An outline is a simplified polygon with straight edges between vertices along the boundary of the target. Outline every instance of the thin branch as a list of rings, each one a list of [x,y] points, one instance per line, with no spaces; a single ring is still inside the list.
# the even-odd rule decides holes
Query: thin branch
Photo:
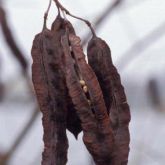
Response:
[[[2,62],[1,55],[1,51],[0,54],[0,102],[2,102],[4,98],[4,91],[5,93],[4,84],[2,82],[2,76],[1,78],[2,73],[1,75],[2,72],[1,63],[2,65],[1,60]]]
[[[163,22],[160,26],[155,29],[147,35],[145,36],[134,44],[133,45],[131,48],[126,51],[116,63],[119,69],[122,70],[128,66],[132,61],[134,59],[138,56],[136,55],[141,55],[141,53],[147,49],[147,48],[153,44],[162,37],[165,33],[165,22]]]
[[[68,15],[76,19],[78,19],[86,23],[88,27],[89,27],[91,31],[93,36],[96,36],[94,29],[89,21],[82,18],[76,16],[70,13],[58,0],[54,0],[55,3],[58,9],[60,9],[66,13]]]
[[[0,160],[0,165],[6,165],[8,161],[9,161],[13,154],[17,149],[20,145],[23,140],[32,127],[37,118],[39,114],[39,112],[38,107],[36,107],[29,120],[20,133],[16,139],[11,147],[8,152],[4,155],[2,160]]]
[[[9,25],[7,21],[6,14],[5,10],[4,9],[0,3],[0,26],[1,24],[3,34],[8,45],[13,54],[19,63],[21,67],[22,71],[22,74],[25,79],[26,79],[26,83],[31,93],[33,93],[31,82],[31,79],[28,74],[28,63],[26,59],[24,54],[21,51],[16,43],[16,42],[13,35]],[[33,94],[32,95],[33,97]]]
[[[47,9],[44,15],[44,24],[43,29],[47,28],[46,27],[46,23],[47,19],[50,9],[52,2],[52,0],[49,0],[49,4]]]
[[[115,0],[112,4],[110,1],[110,3],[107,8],[108,9],[103,10],[103,12],[98,18],[95,22],[93,26],[95,30],[95,31],[99,29],[101,25],[108,16],[110,16],[115,9],[121,5],[121,2],[122,4],[124,0]],[[82,45],[85,45],[90,37],[91,36],[90,33],[87,33],[82,41]]]
[[[27,71],[28,64],[27,61],[24,56],[20,49],[18,47],[15,41],[11,31],[10,28],[10,27],[7,22],[5,10],[1,7],[3,6],[0,6],[0,22],[4,36],[8,45],[10,48],[12,52],[15,56],[19,62],[22,68],[23,73],[26,73]]]

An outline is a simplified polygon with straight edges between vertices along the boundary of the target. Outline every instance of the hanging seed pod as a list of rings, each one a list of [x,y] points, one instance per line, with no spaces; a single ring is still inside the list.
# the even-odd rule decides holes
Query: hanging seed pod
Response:
[[[69,35],[69,41],[66,34],[62,39],[62,45],[64,50],[65,58],[65,67],[66,67],[65,71],[67,86],[69,90],[69,93],[75,106],[77,113],[80,118],[82,127],[84,132],[83,140],[88,150],[92,156],[96,164],[105,165],[109,165],[111,158],[111,154],[113,150],[113,146],[114,142],[113,139],[113,135],[111,127],[111,123],[107,113],[105,105],[100,87],[96,77],[94,73],[86,62],[80,43],[80,38],[74,35]],[[79,73],[85,81],[88,87],[90,95],[90,100],[91,98],[93,106],[91,107],[88,102],[88,100],[79,82],[79,77],[76,70],[74,61],[76,61],[77,65],[79,69]],[[69,42],[72,48],[73,52],[70,51]],[[92,108],[95,112],[93,114]]]
[[[64,60],[65,65],[65,69],[66,83],[69,91],[69,95],[71,96],[73,103],[76,108],[76,111],[81,113],[81,108],[82,110],[84,106],[86,110],[87,109],[87,111],[86,111],[81,115],[79,116],[84,118],[79,118],[82,120],[88,120],[88,117],[91,119],[92,113],[92,111],[90,111],[90,107],[83,91],[79,82],[79,80],[75,70],[73,59],[72,60],[70,49],[67,35],[64,35],[62,38],[61,42],[63,47],[64,52],[64,56],[65,62]],[[84,113],[91,114],[87,116],[85,115],[84,117]]]
[[[97,80],[97,78],[95,74],[91,68],[86,62],[84,52],[83,54],[83,50],[80,44],[81,41],[80,38],[74,35],[69,35],[69,38],[70,44],[72,48],[74,59],[75,59],[78,66],[81,74],[86,83],[93,106],[94,104],[94,109],[97,116],[98,111],[96,110],[99,109],[103,110],[105,116],[101,116],[104,117],[107,115],[107,112],[102,93],[100,86]]]
[[[61,75],[60,75],[63,80],[63,85],[65,88],[65,98],[67,106],[68,111],[67,116],[67,129],[77,138],[78,135],[82,130],[80,122],[80,120],[77,115],[73,104],[71,99],[67,91],[66,85],[65,82],[65,76],[63,70],[63,50],[61,44],[61,36],[65,34],[66,32],[66,28],[67,28],[70,34],[75,34],[74,28],[73,28],[72,24],[68,21],[64,20],[59,14],[54,22],[53,22],[51,30],[53,34],[53,44],[56,51],[55,52],[56,59],[58,59],[56,62],[60,65]]]
[[[32,68],[32,77],[34,86],[41,111],[43,114],[44,139],[44,145],[45,145],[43,154],[42,165],[52,164],[61,165],[65,165],[67,161],[67,153],[68,143],[66,133],[66,126],[67,106],[65,101],[66,93],[66,89],[64,81],[62,75],[63,73],[61,69],[61,62],[58,57],[58,51],[57,47],[54,47],[53,37],[53,33],[48,29],[44,29],[41,33],[36,36],[33,43],[32,52],[33,63]],[[57,26],[59,22],[58,18],[53,25]]]
[[[68,146],[66,134],[66,127],[77,137],[78,133],[83,129],[83,141],[94,160],[96,165],[126,165],[127,163],[129,150],[129,133],[128,126],[130,119],[130,113],[123,87],[121,83],[120,77],[115,67],[112,62],[108,45],[102,40],[96,37],[94,30],[89,21],[83,19],[73,15],[66,9],[62,5],[58,0],[54,0],[59,12],[59,13],[52,25],[51,31],[46,28],[46,18],[43,32],[37,35],[33,43],[32,53],[33,61],[32,72],[33,70],[33,81],[39,104],[43,114],[44,142],[45,147],[43,155],[42,165],[65,165],[67,161],[67,150]],[[71,23],[61,18],[60,11],[70,16],[85,22],[91,30],[93,37],[88,46],[88,50],[89,66],[86,62],[82,47],[80,38],[76,36]],[[50,8],[51,0],[50,3],[47,12]]]
[[[126,165],[128,161],[129,147],[130,138],[128,126],[130,121],[130,113],[129,106],[128,106],[125,94],[124,89],[121,83],[120,76],[112,62],[110,50],[108,46],[104,41],[99,38],[95,37],[93,37],[89,43],[88,46],[88,58],[89,64],[92,68],[97,76],[104,95],[105,102],[107,107],[110,111],[110,116],[113,123],[115,136],[115,148],[113,152],[112,165],[117,165],[121,164]]]

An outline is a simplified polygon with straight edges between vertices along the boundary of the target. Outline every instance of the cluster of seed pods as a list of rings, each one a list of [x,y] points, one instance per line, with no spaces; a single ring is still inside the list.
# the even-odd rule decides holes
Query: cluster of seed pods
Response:
[[[59,11],[58,15],[52,25],[51,31],[45,25],[41,33],[37,34],[33,42],[32,51],[33,64],[32,65],[32,78],[38,102],[43,115],[44,141],[44,148],[42,160],[42,165],[66,165],[67,161],[67,156],[68,142],[66,132],[66,128],[77,138],[78,134],[83,130],[83,140],[87,149],[93,158],[96,165],[126,165],[128,161],[129,147],[129,142],[130,140],[128,127],[130,119],[130,113],[123,87],[121,83],[120,77],[115,67],[112,62],[110,50],[107,44],[101,39],[94,34],[88,45],[87,55],[88,57],[88,64],[85,59],[85,55],[81,43],[81,39],[77,36],[71,23],[67,20],[62,18]],[[62,6],[58,5],[59,10],[65,10]]]

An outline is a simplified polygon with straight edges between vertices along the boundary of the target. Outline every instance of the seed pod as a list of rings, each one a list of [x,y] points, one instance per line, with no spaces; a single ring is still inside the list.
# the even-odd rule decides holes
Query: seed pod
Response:
[[[64,56],[65,62],[65,67],[66,67],[65,71],[67,86],[69,90],[69,93],[75,106],[77,113],[80,118],[84,134],[83,140],[88,150],[92,156],[96,164],[105,165],[109,165],[110,161],[111,154],[113,150],[113,135],[110,120],[106,112],[106,109],[101,90],[99,84],[95,75],[90,66],[86,63],[82,48],[80,44],[80,38],[74,35],[69,35],[69,42],[66,34],[62,39],[62,43],[64,51],[65,57]],[[90,106],[87,98],[84,92],[80,83],[79,82],[81,76],[84,79],[89,90],[90,98],[92,101],[92,107]],[[77,73],[74,61],[76,61],[77,66],[79,70]],[[72,49],[74,51],[70,53],[69,43]],[[93,111],[91,111],[94,110],[94,114]]]
[[[104,41],[99,38],[95,37],[93,37],[89,43],[88,46],[88,58],[89,64],[92,68],[97,76],[98,79],[103,92],[105,103],[106,101],[106,106],[110,112],[111,121],[113,122],[115,137],[115,149],[113,153],[112,163],[113,165],[124,164],[122,165],[127,164],[129,151],[129,145],[130,139],[128,127],[130,120],[130,113],[129,106],[128,106],[125,94],[124,89],[121,83],[120,76],[112,62],[110,50],[108,46]]]
[[[65,83],[62,76],[63,73],[61,67],[61,63],[58,52],[59,52],[58,48],[54,46],[54,39],[53,34],[49,29],[44,29],[41,33],[36,36],[33,43],[32,52],[33,63],[32,68],[32,77],[34,86],[41,111],[43,114],[44,139],[44,145],[45,145],[43,154],[42,165],[54,164],[59,165],[65,165],[67,161],[67,155],[68,143],[66,133],[66,126],[67,106],[65,100],[66,94],[66,90]],[[55,28],[58,24],[59,20],[57,19],[54,24]]]
[[[67,87],[69,91],[69,95],[71,96],[73,103],[76,108],[77,113],[78,113],[82,114],[79,116],[83,118],[79,118],[83,121],[91,121],[92,117],[90,116],[93,116],[92,113],[90,106],[89,106],[87,98],[86,98],[82,88],[81,87],[78,77],[75,70],[73,59],[71,58],[71,54],[69,46],[68,38],[67,35],[64,35],[61,40],[62,46],[63,46],[65,63],[65,72]],[[84,109],[85,108],[84,112],[82,109]]]
[[[61,68],[61,75],[60,75],[62,78],[63,79],[66,93],[66,98],[65,98],[67,106],[68,111],[67,116],[67,129],[77,138],[78,135],[82,130],[79,117],[77,116],[76,111],[73,104],[71,99],[68,93],[65,82],[65,78],[63,70],[63,60],[64,58],[63,49],[61,45],[61,36],[65,34],[66,32],[66,28],[67,28],[69,33],[71,34],[75,34],[74,28],[73,28],[72,24],[68,21],[64,20],[59,14],[54,22],[53,22],[51,30],[53,34],[53,41],[54,47],[56,50],[56,58],[58,58],[57,63],[58,61]]]
[[[83,52],[83,50],[80,44],[81,41],[80,38],[74,35],[69,35],[69,39],[71,47],[72,47],[73,53],[75,59],[81,74],[86,83],[92,103],[95,106],[93,107],[96,115],[98,115],[97,117],[102,119],[103,118],[107,116],[106,108],[105,103],[104,101],[102,92],[99,84],[97,80],[97,78],[91,67],[87,64],[85,60],[85,56]],[[104,116],[100,116],[99,111],[103,111],[104,112],[100,114]]]

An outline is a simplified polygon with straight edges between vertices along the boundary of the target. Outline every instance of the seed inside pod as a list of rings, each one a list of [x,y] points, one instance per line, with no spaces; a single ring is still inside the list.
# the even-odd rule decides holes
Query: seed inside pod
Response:
[[[88,99],[88,104],[91,105],[91,101],[89,100]]]
[[[83,87],[83,90],[86,94],[88,91],[88,87],[86,85]]]
[[[78,81],[80,82],[81,86],[85,86],[85,81],[83,80]]]

